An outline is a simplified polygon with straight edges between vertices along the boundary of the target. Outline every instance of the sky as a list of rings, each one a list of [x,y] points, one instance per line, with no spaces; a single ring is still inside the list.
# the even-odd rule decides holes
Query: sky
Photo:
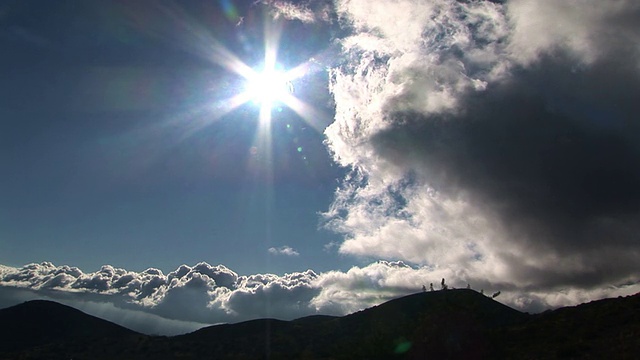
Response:
[[[519,310],[531,312],[640,291],[640,120],[640,4],[630,0],[560,2],[552,0],[460,1],[450,0],[191,1],[120,1],[0,2],[0,154],[0,307],[35,298],[58,300],[142,332],[164,334],[184,333],[205,325],[267,317],[290,319],[313,314],[344,315],[446,280],[449,287],[467,287],[487,293],[502,292],[498,300]],[[249,95],[250,80],[273,65],[287,75],[287,91],[269,107]]]

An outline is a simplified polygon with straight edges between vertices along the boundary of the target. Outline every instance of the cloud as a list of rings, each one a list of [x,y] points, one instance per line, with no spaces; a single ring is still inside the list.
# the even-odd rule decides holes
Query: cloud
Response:
[[[636,42],[639,32],[637,21],[640,10],[640,4],[630,0],[617,0],[605,3],[591,0],[581,0],[568,3],[549,0],[536,1],[526,0],[512,0],[507,3],[508,12],[513,27],[509,49],[513,57],[528,64],[539,59],[542,54],[558,50],[567,51],[572,55],[574,60],[590,64],[600,59],[609,57],[614,53],[622,54],[630,51],[637,56],[637,46],[634,51],[632,44]]]
[[[282,319],[291,319],[317,313],[318,309],[310,305],[312,299],[321,291],[316,284],[318,275],[310,270],[285,275],[263,274],[241,276],[222,265],[212,266],[203,262],[192,266],[182,265],[175,270],[165,275],[160,270],[151,268],[139,273],[106,265],[96,272],[85,273],[75,267],[57,266],[49,262],[38,264],[29,264],[21,268],[0,266],[0,291],[3,305],[7,306],[28,299],[43,297],[64,302],[132,328],[150,333],[175,334],[181,331],[193,331],[198,325],[228,322],[237,322],[256,318],[271,317]]]
[[[38,264],[30,264],[20,268],[0,267],[0,285],[1,289],[24,289],[56,299],[106,303],[127,311],[138,311],[172,321],[209,324],[225,322],[236,322],[269,315],[283,319],[291,319],[298,314],[308,314],[314,312],[299,306],[300,302],[308,303],[316,290],[310,283],[318,276],[311,271],[280,276],[269,274],[241,276],[222,265],[212,266],[203,262],[193,266],[182,265],[175,270],[165,275],[160,270],[151,268],[139,273],[106,265],[96,272],[85,273],[75,267],[57,266],[48,262]],[[165,329],[165,333],[172,333],[176,330]],[[291,310],[301,308],[297,312]]]
[[[344,65],[333,69],[331,87],[336,104],[336,120],[326,129],[327,143],[337,162],[353,169],[342,185],[326,217],[328,227],[346,236],[338,251],[344,254],[403,261],[430,268],[446,270],[457,281],[468,278],[527,293],[551,294],[565,291],[591,293],[602,287],[640,282],[635,266],[640,260],[640,200],[639,106],[636,100],[640,95],[640,3],[620,0],[608,4],[589,0],[570,2],[519,0],[502,2],[433,0],[427,1],[398,0],[391,6],[385,1],[344,0],[336,2],[337,15],[350,33],[342,38]]]
[[[450,287],[462,288],[469,284],[477,290],[483,289],[487,294],[501,290],[500,301],[524,311],[540,311],[550,307],[562,306],[599,298],[631,294],[640,291],[640,284],[636,283],[602,287],[588,291],[565,290],[558,292],[532,291],[523,293],[521,289],[508,283],[494,282],[470,271],[409,265],[401,261],[386,261],[382,260],[362,267],[354,267],[345,272],[333,271],[318,274],[311,270],[282,275],[262,274],[239,276],[225,266],[200,263],[193,266],[182,265],[165,276],[159,269],[148,269],[142,272],[133,272],[106,265],[94,273],[85,273],[74,267],[54,265],[48,262],[26,265],[20,268],[0,266],[0,307],[7,307],[24,301],[43,298],[60,302],[141,332],[150,334],[173,335],[189,332],[210,324],[241,321],[267,317],[287,320],[315,314],[343,315],[364,309],[397,297],[417,292],[432,283],[437,290],[441,279],[445,278]],[[61,278],[66,280],[54,283],[50,279]]]
[[[257,274],[242,278],[238,291],[231,292],[223,306],[231,314],[247,318],[270,317],[289,319],[297,318],[318,313],[317,309],[311,307],[309,302],[318,294],[319,290],[315,283],[319,276],[314,272],[308,269],[306,272],[289,274],[282,276],[268,274]]]
[[[272,247],[268,249],[269,254],[277,255],[296,256],[300,256],[299,252],[288,246],[283,246],[278,248]]]
[[[306,23],[328,22],[331,11],[331,2],[322,0],[323,1],[303,1],[291,2],[276,0],[260,0],[259,2],[269,7],[275,19],[281,17],[288,20],[297,20]]]

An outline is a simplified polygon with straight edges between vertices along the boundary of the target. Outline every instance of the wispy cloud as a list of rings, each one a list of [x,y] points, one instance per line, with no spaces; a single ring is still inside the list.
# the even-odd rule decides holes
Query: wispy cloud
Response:
[[[271,254],[275,255],[296,256],[300,256],[299,252],[288,246],[277,247],[279,248],[272,247],[267,250]]]
[[[297,20],[306,23],[315,23],[321,21],[325,22],[329,21],[329,17],[331,12],[331,2],[326,0],[300,1],[292,2],[277,0],[259,0],[259,2],[270,7],[272,14],[275,18],[281,17],[288,20]]]

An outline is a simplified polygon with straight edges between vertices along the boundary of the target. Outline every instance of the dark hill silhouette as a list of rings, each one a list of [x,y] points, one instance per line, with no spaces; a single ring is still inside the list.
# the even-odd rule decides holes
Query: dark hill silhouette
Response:
[[[492,349],[491,334],[499,328],[525,322],[529,316],[495,301],[473,290],[461,289],[414,294],[394,300],[369,309],[342,318],[342,331],[346,337],[351,333],[356,333],[359,339],[364,339],[362,349],[375,348],[375,354],[366,352],[358,355],[369,357],[382,354],[393,355],[405,354],[411,357],[422,358],[426,356],[450,357],[457,356],[467,359],[490,357]]]
[[[595,301],[571,307],[566,307],[534,315],[531,321],[522,326],[515,327],[508,329],[507,338],[509,342],[510,349],[506,349],[507,354],[526,353],[537,359],[550,358],[595,359],[640,359],[640,293],[630,296]]]
[[[0,311],[1,334],[3,341],[10,339],[12,349],[5,347],[0,350],[0,358],[31,358],[36,359],[75,358],[108,359],[117,357],[129,359],[360,359],[499,359],[503,358],[520,359],[592,358],[633,359],[640,353],[640,294],[629,297],[603,300],[534,315],[519,312],[472,290],[463,289],[412,294],[344,317],[315,315],[291,321],[264,319],[207,327],[186,335],[171,337],[157,337],[142,335],[59,304],[48,302],[30,302]]]
[[[469,346],[468,341],[494,328],[520,323],[527,320],[528,316],[471,290],[450,290],[426,293],[419,293],[400,298],[344,317],[308,317],[288,322],[271,319],[256,320],[230,325],[219,325],[201,329],[193,333],[176,337],[190,344],[184,348],[194,349],[206,339],[216,339],[215,343],[197,349],[211,356],[221,353],[230,354],[236,347],[240,347],[252,358],[259,358],[267,352],[274,358],[294,358],[304,354],[313,354],[317,357],[338,358],[387,358],[404,354],[420,352],[422,348],[440,352],[443,356],[449,354],[446,343],[454,340],[460,349],[472,349],[467,358],[487,354],[486,340],[482,340],[480,346]],[[439,341],[443,329],[450,333],[446,339]],[[436,340],[425,343],[423,337]]]
[[[113,341],[128,341],[145,336],[121,326],[87,314],[74,308],[51,301],[41,300],[33,300],[5,309],[0,309],[0,353],[7,354],[14,352],[28,353],[32,350],[39,352],[51,352],[50,358],[66,358],[67,349],[74,349],[77,354],[78,346],[83,347],[87,344],[109,343]]]

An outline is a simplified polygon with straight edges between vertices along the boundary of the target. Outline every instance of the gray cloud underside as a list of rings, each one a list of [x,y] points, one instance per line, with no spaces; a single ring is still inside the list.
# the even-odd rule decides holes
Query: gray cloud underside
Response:
[[[640,238],[640,171],[639,132],[634,125],[640,82],[627,84],[624,94],[618,94],[616,109],[605,107],[594,99],[588,106],[569,103],[576,93],[562,91],[564,86],[580,78],[585,92],[599,93],[606,84],[598,79],[598,72],[614,65],[604,63],[576,75],[568,71],[555,71],[551,65],[532,72],[522,70],[518,79],[457,99],[465,113],[423,115],[418,113],[392,112],[387,116],[402,124],[380,132],[373,137],[374,148],[380,156],[415,172],[417,178],[426,180],[436,191],[449,197],[462,199],[477,212],[496,218],[509,242],[523,250],[521,256],[528,257],[549,253],[581,262],[586,270],[571,274],[561,271],[556,276],[548,276],[553,270],[540,273],[527,272],[522,276],[538,276],[537,282],[596,284],[633,273],[639,259],[637,249]],[[520,256],[516,255],[512,267],[517,269]],[[608,78],[615,81],[613,71],[608,71]],[[577,115],[571,108],[582,106]],[[552,82],[555,89],[549,89],[547,84]],[[617,114],[617,109],[630,108]]]
[[[341,39],[345,64],[333,70],[331,88],[336,104],[336,121],[326,129],[327,142],[337,162],[353,168],[326,214],[328,227],[346,235],[339,249],[343,254],[401,260],[452,272],[454,277],[483,279],[525,292],[588,291],[612,284],[638,283],[637,265],[640,261],[640,124],[638,120],[640,84],[640,3],[622,0],[606,2],[583,0],[568,3],[548,0],[478,1],[386,1],[345,0],[336,2],[337,16],[351,33]]]

